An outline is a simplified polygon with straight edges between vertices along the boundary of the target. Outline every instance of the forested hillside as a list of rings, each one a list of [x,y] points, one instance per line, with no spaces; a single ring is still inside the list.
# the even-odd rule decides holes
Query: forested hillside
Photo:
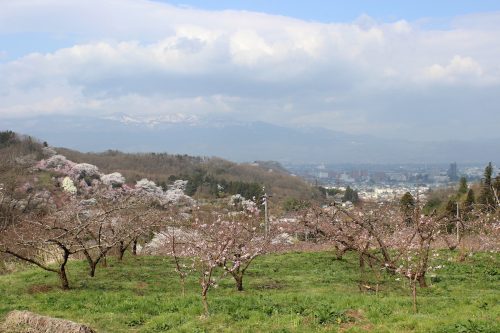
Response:
[[[176,179],[182,178],[188,181],[187,194],[196,197],[204,197],[209,198],[227,194],[241,194],[247,197],[258,196],[265,184],[267,192],[272,194],[275,201],[279,202],[288,197],[300,199],[312,199],[320,197],[320,193],[301,179],[290,175],[276,162],[259,162],[251,164],[239,164],[214,157],[196,157],[185,155],[175,155],[164,153],[138,153],[134,154],[115,151],[108,151],[100,153],[82,153],[77,151],[61,148],[57,148],[59,153],[78,163],[89,163],[95,165],[105,172],[119,172],[124,175],[129,182],[133,182],[142,178],[148,178],[163,186]]]

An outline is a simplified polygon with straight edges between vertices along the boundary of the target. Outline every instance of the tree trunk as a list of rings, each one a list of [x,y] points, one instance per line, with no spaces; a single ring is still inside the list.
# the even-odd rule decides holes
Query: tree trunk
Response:
[[[91,277],[95,277],[95,273],[97,264],[99,262],[93,262],[89,264],[89,276]]]
[[[69,282],[67,276],[66,271],[64,267],[61,267],[59,274],[59,276],[61,284],[61,288],[64,290],[69,290]]]
[[[427,287],[426,278],[425,280],[425,275],[422,274],[418,276],[419,287],[420,286],[421,288],[425,288]]]
[[[126,250],[126,247],[125,247],[123,242],[120,242],[119,251],[119,255],[118,259],[121,261],[123,260],[124,254]]]
[[[235,280],[236,284],[236,287],[237,291],[243,291],[243,275],[241,274],[234,274],[233,276]]]
[[[90,277],[94,277],[95,276],[96,264],[98,263],[94,262],[94,261],[90,255],[90,253],[86,250],[84,250],[84,254],[86,258],[87,262],[89,266],[89,275]]]
[[[133,244],[132,251],[132,253],[135,257],[137,254],[137,248],[138,240],[136,239],[134,239]]]
[[[64,253],[63,257],[63,261],[61,265],[60,266],[59,272],[59,276],[61,284],[62,289],[65,290],[69,290],[69,282],[67,276],[65,267],[68,260],[70,254],[68,250],[64,249],[63,248]]]
[[[339,249],[336,253],[336,259],[338,260],[342,260],[344,255],[346,251],[345,250],[341,250]]]
[[[364,292],[365,290],[365,260],[364,255],[363,253],[359,253],[359,270],[360,276],[358,286],[360,292]]]
[[[360,253],[359,256],[359,268],[362,270],[364,270],[365,264],[364,256],[363,253]]]
[[[204,309],[204,314],[207,318],[209,315],[209,311],[207,297],[208,288],[205,288],[205,286],[202,290],[202,301]]]
[[[413,280],[411,282],[412,289],[413,303],[413,309],[416,314],[418,312],[417,301],[417,295],[416,282],[417,281]]]

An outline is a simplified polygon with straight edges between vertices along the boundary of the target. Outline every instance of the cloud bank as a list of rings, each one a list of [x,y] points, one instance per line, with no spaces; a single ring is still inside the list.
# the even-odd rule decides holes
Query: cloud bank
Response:
[[[10,45],[4,45],[0,58],[0,118],[18,118],[20,122],[29,117],[48,115],[89,115],[106,117],[118,113],[125,113],[135,117],[165,116],[183,114],[188,117],[237,119],[243,121],[264,121],[282,125],[322,127],[353,133],[372,134],[385,137],[417,139],[457,139],[467,135],[474,137],[494,137],[500,120],[500,22],[500,13],[485,13],[455,18],[446,28],[430,29],[417,22],[377,22],[365,15],[351,23],[319,23],[260,13],[239,11],[206,11],[141,0],[35,0],[0,1],[0,36],[26,36],[19,43],[29,44],[33,32],[48,45],[58,45],[49,50],[33,50],[22,56],[6,60]]]

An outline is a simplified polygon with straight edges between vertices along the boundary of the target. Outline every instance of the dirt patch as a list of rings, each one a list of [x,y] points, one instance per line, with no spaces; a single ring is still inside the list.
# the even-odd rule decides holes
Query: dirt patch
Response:
[[[149,285],[149,284],[145,282],[138,282],[135,287],[134,290],[135,294],[139,296],[144,296],[145,292],[147,289]]]
[[[373,325],[367,320],[362,311],[363,310],[356,310],[353,309],[345,311],[345,315],[352,319],[353,320],[346,323],[341,324],[339,332],[343,332],[353,327],[358,327],[365,331],[370,331],[373,329]]]
[[[28,288],[27,292],[30,294],[46,293],[53,290],[54,288],[55,287],[48,285],[41,284],[37,285],[33,285]]]
[[[5,333],[84,333],[96,333],[94,330],[84,325],[65,320],[43,316],[27,311],[12,311],[7,316],[3,325],[0,326],[0,332]]]

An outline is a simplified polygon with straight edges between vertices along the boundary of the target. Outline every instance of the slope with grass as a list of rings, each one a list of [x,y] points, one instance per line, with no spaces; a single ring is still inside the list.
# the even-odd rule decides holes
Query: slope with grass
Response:
[[[209,291],[210,317],[200,317],[202,310],[196,277],[192,276],[188,280],[186,296],[181,295],[177,276],[170,259],[159,257],[129,257],[123,262],[110,260],[108,267],[99,269],[95,278],[87,278],[85,263],[76,261],[70,262],[69,267],[73,289],[65,292],[57,288],[56,275],[40,270],[32,269],[0,277],[0,320],[11,310],[26,310],[88,324],[99,332],[437,332],[500,332],[499,255],[490,253],[476,254],[463,262],[448,261],[456,254],[443,252],[443,269],[433,278],[430,288],[419,291],[419,313],[413,313],[409,289],[389,275],[380,280],[380,292],[360,292],[357,283],[360,278],[356,256],[350,255],[344,260],[334,260],[333,252],[312,253],[293,253],[269,255],[258,258],[247,274],[244,293],[235,291],[231,278],[223,279],[217,288]]]

